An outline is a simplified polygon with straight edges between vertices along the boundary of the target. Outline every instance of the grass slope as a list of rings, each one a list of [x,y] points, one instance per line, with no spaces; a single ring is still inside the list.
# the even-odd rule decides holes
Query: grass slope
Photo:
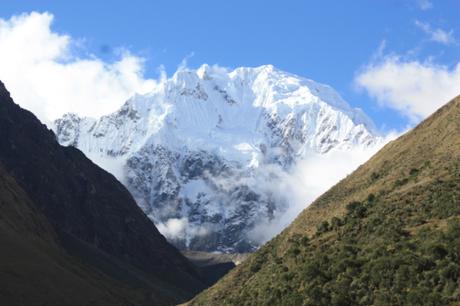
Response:
[[[388,144],[366,163],[319,198],[308,208],[285,230],[216,284],[191,301],[189,305],[445,305],[460,303],[460,98],[456,98],[408,133]]]

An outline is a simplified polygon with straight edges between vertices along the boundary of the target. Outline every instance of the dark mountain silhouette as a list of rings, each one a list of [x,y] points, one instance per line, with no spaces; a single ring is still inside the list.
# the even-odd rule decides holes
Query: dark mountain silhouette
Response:
[[[27,301],[34,301],[33,305],[83,305],[87,304],[106,305],[174,304],[192,296],[204,288],[204,281],[194,266],[166,241],[153,224],[138,207],[129,193],[114,177],[91,162],[77,148],[60,146],[55,139],[55,135],[32,114],[14,103],[4,86],[0,81],[0,188],[2,243],[2,267],[0,271],[0,305],[28,304]]]

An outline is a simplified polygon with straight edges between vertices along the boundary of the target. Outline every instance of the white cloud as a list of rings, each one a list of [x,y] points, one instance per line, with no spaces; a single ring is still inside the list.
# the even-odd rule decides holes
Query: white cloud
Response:
[[[78,41],[69,36],[53,32],[51,28],[53,17],[50,13],[39,13],[33,12],[13,17],[7,20],[0,19],[0,78],[8,88],[16,102],[23,107],[32,111],[43,121],[47,122],[56,118],[67,112],[74,112],[80,115],[89,116],[99,116],[116,110],[130,96],[136,92],[146,92],[154,86],[155,81],[143,78],[143,59],[125,52],[116,62],[108,63],[92,56],[80,58],[71,51]]]
[[[460,94],[460,63],[451,68],[429,62],[409,61],[403,60],[397,56],[389,56],[378,62],[369,65],[357,75],[355,81],[358,86],[364,89],[381,104],[397,110],[411,119],[412,122],[416,122],[428,116],[451,99]]]
[[[188,220],[185,218],[172,218],[166,221],[167,222],[157,224],[158,230],[167,238],[171,240],[172,239],[185,239],[186,235],[186,230],[188,226]]]
[[[415,24],[415,25],[424,32],[430,36],[430,40],[443,44],[448,45],[456,42],[455,41],[453,34],[453,30],[447,31],[437,28],[432,28],[432,26],[428,23],[422,22],[416,19]]]
[[[433,3],[429,0],[418,0],[418,5],[420,9],[425,11],[430,9],[433,8]]]
[[[188,219],[185,217],[183,218],[170,218],[165,222],[161,223],[156,223],[158,230],[169,240],[185,240],[187,247],[189,244],[191,239],[198,237],[205,236],[210,233],[209,225],[207,224],[197,225],[189,223]]]

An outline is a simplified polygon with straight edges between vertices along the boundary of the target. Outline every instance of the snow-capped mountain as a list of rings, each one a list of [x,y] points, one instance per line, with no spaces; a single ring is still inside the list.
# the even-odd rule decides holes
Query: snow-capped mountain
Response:
[[[69,114],[55,121],[54,129],[60,144],[78,147],[94,161],[117,176],[129,189],[141,207],[165,235],[179,247],[185,249],[232,252],[250,251],[259,245],[246,234],[260,222],[275,218],[287,210],[289,204],[283,196],[275,193],[269,186],[276,181],[280,173],[287,172],[296,162],[313,154],[323,154],[335,150],[349,150],[356,147],[370,147],[380,140],[374,131],[372,123],[361,111],[350,107],[331,87],[278,70],[270,65],[253,68],[238,68],[232,71],[204,64],[197,70],[181,69],[170,78],[161,80],[150,94],[133,96],[115,113],[96,119]]]

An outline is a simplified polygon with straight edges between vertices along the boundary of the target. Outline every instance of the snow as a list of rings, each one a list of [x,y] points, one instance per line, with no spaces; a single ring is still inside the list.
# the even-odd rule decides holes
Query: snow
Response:
[[[231,71],[222,67],[205,65],[196,70],[182,68],[170,78],[163,78],[148,94],[132,96],[117,112],[95,119],[67,115],[55,122],[54,129],[61,144],[76,146],[102,167],[111,172],[127,186],[147,214],[168,233],[168,239],[173,233],[185,240],[184,231],[204,233],[195,229],[207,222],[213,223],[212,230],[223,233],[228,229],[234,235],[234,226],[243,224],[233,243],[240,243],[244,239],[244,232],[252,228],[259,218],[272,218],[270,206],[281,211],[285,205],[281,203],[271,203],[272,197],[269,191],[258,188],[253,176],[274,165],[287,172],[293,164],[314,154],[323,154],[333,151],[346,151],[357,147],[368,148],[379,142],[379,138],[370,119],[360,110],[352,108],[329,86],[279,70],[270,65],[252,68],[242,67]],[[220,250],[229,250],[235,247],[226,242],[221,245]],[[187,245],[193,244],[193,237],[186,235]],[[217,214],[223,219],[212,219]],[[215,182],[226,182],[222,186]],[[225,184],[233,188],[226,189]]]

